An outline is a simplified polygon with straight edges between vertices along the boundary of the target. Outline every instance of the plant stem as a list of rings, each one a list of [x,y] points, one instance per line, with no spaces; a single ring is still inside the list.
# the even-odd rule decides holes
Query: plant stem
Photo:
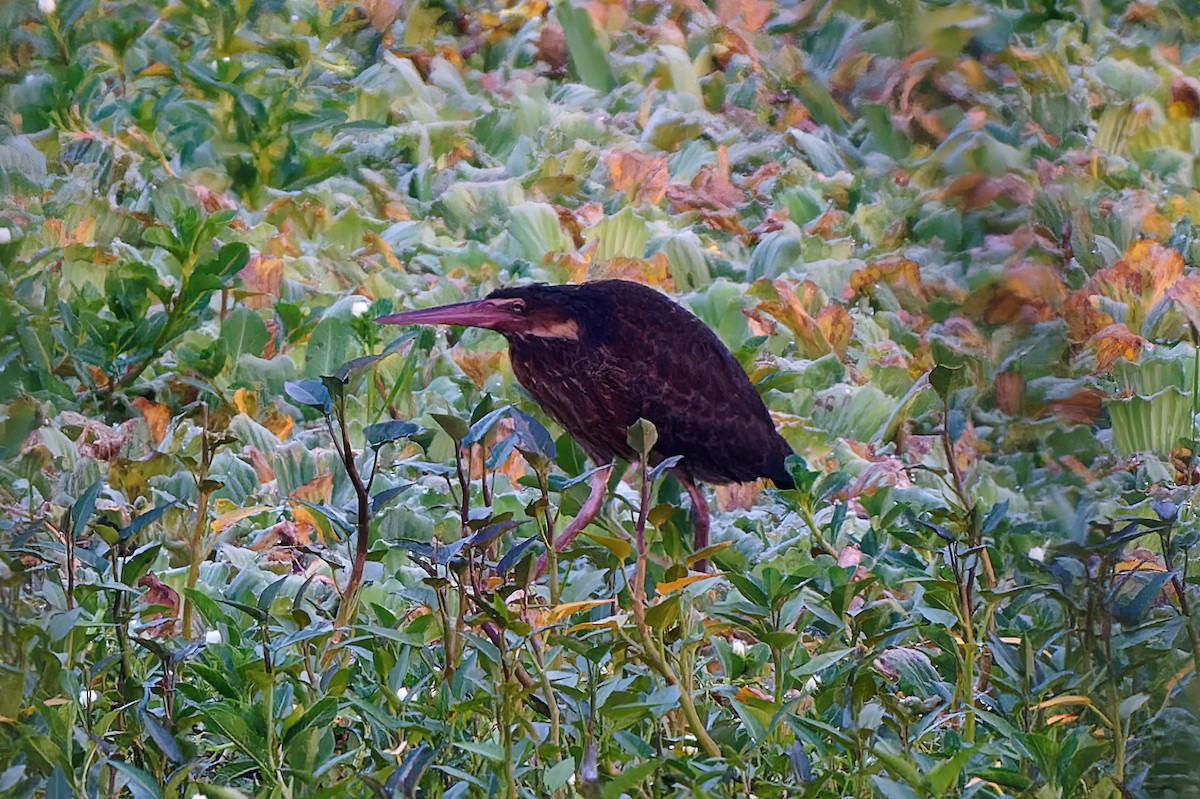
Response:
[[[546,702],[550,713],[551,728],[550,741],[555,751],[560,752],[559,742],[560,736],[560,715],[554,690],[547,673],[543,656],[536,637],[530,636],[530,648],[533,654],[539,670],[539,675]]]
[[[344,590],[334,625],[334,632],[322,664],[324,668],[328,666],[334,651],[334,646],[340,639],[345,628],[353,624],[357,614],[357,608],[365,562],[369,549],[370,501],[368,485],[364,482],[355,462],[354,452],[350,442],[343,406],[339,408],[338,418],[341,443],[334,437],[335,446],[338,450],[344,468],[353,486],[356,497],[356,546],[350,576]],[[332,436],[333,432],[331,419],[326,415],[326,422]]]
[[[201,403],[201,457],[200,472],[196,482],[198,495],[196,520],[189,545],[190,557],[185,583],[186,589],[194,589],[198,581],[200,564],[204,556],[204,535],[207,521],[209,498],[211,490],[207,485],[212,456],[212,450],[209,438],[209,423],[207,403]],[[182,602],[182,634],[185,639],[192,638],[194,607],[185,590]]]
[[[680,688],[680,704],[691,729],[698,742],[709,756],[720,757],[720,749],[710,736],[696,708],[691,694],[667,661],[659,652],[657,644],[646,621],[645,588],[647,565],[647,552],[645,538],[645,528],[649,506],[651,486],[648,477],[647,466],[643,457],[641,469],[642,482],[641,491],[641,500],[636,529],[637,557],[634,580],[630,590],[634,618],[641,642],[642,653],[648,664],[662,675],[669,684]]]

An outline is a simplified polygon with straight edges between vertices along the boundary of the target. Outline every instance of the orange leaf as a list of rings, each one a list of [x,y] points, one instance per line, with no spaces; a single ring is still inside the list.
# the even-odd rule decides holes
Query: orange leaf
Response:
[[[663,199],[668,181],[667,155],[652,156],[638,151],[615,151],[607,154],[605,160],[612,178],[612,190],[624,193],[631,203],[636,204],[648,203],[657,204]]]
[[[239,275],[249,296],[244,297],[242,302],[246,307],[254,309],[270,308],[280,295],[284,264],[280,258],[256,253],[240,272]]]
[[[853,328],[852,319],[844,306],[837,304],[829,304],[818,313],[815,321],[822,334],[833,350],[840,357],[844,357],[850,344]]]
[[[167,427],[171,416],[169,406],[154,402],[142,397],[135,397],[132,401],[144,418],[149,427],[151,435],[156,444],[161,444],[165,437]]]
[[[736,699],[744,704],[755,702],[774,702],[774,698],[761,689],[754,686],[746,685],[742,685],[735,694]]]
[[[161,606],[168,609],[164,613],[152,615],[148,618],[157,618],[163,615],[176,616],[179,611],[180,598],[178,592],[162,581],[157,575],[148,572],[139,579],[138,585],[148,589],[140,598],[141,602],[148,605]]]
[[[926,299],[923,285],[920,278],[919,265],[914,261],[904,258],[878,261],[852,273],[849,278],[847,287],[844,291],[842,299],[849,300],[860,294],[867,293],[881,282],[892,287],[894,291],[924,303]]]
[[[82,244],[89,244],[93,242],[93,238],[95,226],[95,217],[86,217],[79,222],[69,235],[68,234],[62,244],[65,245],[77,243]]]
[[[597,264],[589,278],[594,279],[619,279],[642,283],[646,285],[670,288],[671,283],[669,263],[664,252],[659,252],[649,258],[634,258],[618,257],[601,264]]]
[[[1029,264],[1019,264],[1006,270],[1002,281],[995,289],[984,315],[984,320],[990,324],[1001,324],[1014,321],[1033,323],[1049,320],[1053,315],[1052,306],[1056,308],[1061,303],[1065,293],[1064,285],[1058,273],[1048,267]]]
[[[328,503],[332,497],[333,476],[331,472],[314,478],[291,492],[290,497],[297,499],[301,499],[315,504]]]
[[[266,456],[253,446],[246,446],[246,453],[249,457],[251,464],[255,471],[256,477],[262,485],[275,479],[275,474]]]
[[[667,596],[688,586],[696,582],[724,575],[727,572],[714,572],[710,573],[689,575],[672,581],[656,584],[656,592],[660,598]]]
[[[769,297],[760,301],[757,310],[764,312],[776,318],[792,331],[802,352],[805,357],[816,358],[831,352],[832,348],[817,323],[805,308],[802,299],[785,281],[777,280],[772,283],[761,281],[755,284],[755,295]],[[802,284],[799,289],[811,299],[816,292],[815,286]]]
[[[1075,343],[1082,343],[1087,341],[1094,335],[1114,322],[1111,315],[1098,309],[1090,291],[1085,288],[1069,293],[1064,303],[1063,316],[1067,326],[1067,339]]]
[[[307,542],[307,538],[301,535],[296,524],[289,520],[284,519],[262,533],[248,548],[257,552],[263,552],[280,547],[290,549]]]
[[[744,193],[729,181],[728,158],[724,147],[720,147],[718,154],[720,162],[719,167],[706,166],[702,168],[691,184],[701,199],[719,210],[730,210],[745,203],[746,199]]]
[[[287,439],[294,426],[294,420],[291,416],[283,415],[272,409],[263,423],[265,427],[275,434],[281,441]]]
[[[1167,290],[1166,295],[1178,304],[1192,325],[1200,329],[1200,276],[1194,275],[1180,278]]]
[[[272,506],[262,505],[257,505],[244,508],[238,508],[221,514],[211,522],[211,529],[215,532],[219,532],[229,527],[237,522],[262,512],[272,510]]]
[[[1068,422],[1076,424],[1093,424],[1102,412],[1104,399],[1107,395],[1099,389],[1092,387],[1084,387],[1064,399],[1049,401],[1046,406],[1050,413]]]
[[[586,600],[563,603],[548,609],[543,613],[544,624],[553,624],[577,612],[612,603],[614,599],[599,599],[597,600]]]
[[[1138,240],[1131,245],[1122,259],[1111,267],[1097,271],[1089,281],[1090,293],[1102,295],[1126,304],[1128,309],[1126,323],[1133,330],[1139,330],[1144,316],[1166,293],[1167,289],[1181,278],[1184,264],[1182,255],[1175,250],[1150,240]]]
[[[1133,333],[1122,323],[1115,323],[1098,332],[1089,339],[1088,344],[1095,352],[1098,361],[1096,372],[1108,371],[1118,359],[1123,357],[1132,362],[1137,361],[1143,348],[1151,346],[1145,339]]]
[[[107,386],[109,382],[109,377],[103,370],[93,365],[89,365],[88,368],[97,387],[103,388]]]
[[[1021,408],[1023,391],[1023,380],[1019,372],[1011,371],[996,373],[994,381],[994,387],[997,407],[1003,412],[1011,416],[1015,416],[1019,414]]]
[[[735,509],[749,510],[763,490],[762,482],[754,481],[755,482],[735,483],[714,486],[718,508],[723,512],[728,512]]]
[[[503,353],[498,351],[488,352],[480,352],[466,349],[457,345],[450,350],[451,358],[469,378],[476,387],[481,389],[490,377],[496,374],[499,369],[503,359]]]

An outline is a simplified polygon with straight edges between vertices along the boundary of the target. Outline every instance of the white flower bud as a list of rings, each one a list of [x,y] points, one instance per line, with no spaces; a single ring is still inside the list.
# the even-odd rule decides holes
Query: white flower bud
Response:
[[[49,16],[55,13],[56,9],[56,0],[38,0],[38,8],[44,15]]]
[[[0,244],[9,244],[12,240],[12,229],[5,227],[0,227]]]
[[[204,640],[205,644],[209,645],[222,643],[222,636],[219,630],[213,629],[214,630],[209,630],[205,633]]]
[[[362,317],[367,313],[371,306],[371,302],[365,298],[355,298],[351,307],[351,312],[354,317]]]
[[[79,703],[82,705],[89,706],[93,704],[98,700],[100,695],[97,691],[89,689],[82,689],[79,694]]]

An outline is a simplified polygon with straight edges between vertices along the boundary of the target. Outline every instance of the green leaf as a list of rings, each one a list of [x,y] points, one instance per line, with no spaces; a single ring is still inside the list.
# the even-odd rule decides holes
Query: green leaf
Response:
[[[174,735],[158,722],[156,718],[139,704],[138,711],[139,718],[147,732],[159,749],[172,763],[179,764],[184,762],[184,756]]]
[[[941,399],[945,402],[949,394],[958,369],[939,364],[929,373],[929,383],[935,390]]]
[[[387,443],[403,438],[424,433],[424,428],[412,422],[397,419],[368,426],[363,430],[364,435],[371,446],[377,448]]]
[[[162,546],[161,542],[152,542],[139,549],[127,559],[121,571],[121,580],[127,585],[136,585],[138,581],[152,566],[160,551]]]
[[[557,790],[565,786],[575,770],[575,758],[569,755],[564,759],[559,761],[545,771],[543,778],[543,787],[545,791],[550,792]]]
[[[644,461],[652,450],[658,439],[658,431],[653,423],[643,418],[639,418],[627,431],[627,442],[640,456]]]
[[[247,308],[238,306],[226,317],[221,327],[220,338],[225,344],[226,351],[235,364],[239,362],[243,353],[258,357],[262,356],[266,345],[270,339],[270,335],[265,324],[258,314]]]
[[[499,420],[509,414],[512,409],[512,405],[505,405],[488,412],[472,423],[470,427],[462,437],[461,442],[464,446],[482,441]]]
[[[194,280],[198,275],[204,279],[200,285],[206,288],[216,289],[227,287],[233,277],[249,263],[250,253],[248,245],[242,242],[235,242],[224,245],[214,256],[198,264],[193,275]]]
[[[9,404],[5,410],[5,416],[0,421],[0,460],[6,460],[16,457],[30,435],[42,425],[43,419],[38,404],[29,397],[21,397]]]
[[[336,380],[344,384],[348,383],[359,375],[368,368],[390,355],[392,353],[383,353],[383,354],[363,356],[351,359],[345,363],[336,371],[332,377]]]
[[[934,795],[945,795],[952,785],[958,782],[963,769],[981,745],[977,745],[961,749],[950,758],[939,763],[927,773],[926,779]]]
[[[435,413],[430,415],[438,424],[456,443],[461,444],[469,431],[468,423],[455,415]]]
[[[126,778],[126,785],[134,799],[161,799],[162,795],[157,782],[153,776],[144,770],[124,761],[113,758],[109,758],[106,762],[112,768]]]
[[[497,743],[478,741],[455,741],[451,743],[455,747],[482,757],[495,763],[502,763],[504,760],[504,749]]]
[[[603,799],[617,799],[624,794],[632,793],[632,789],[658,770],[662,765],[659,760],[653,759],[633,767],[625,769],[604,784],[600,794]]]
[[[290,575],[279,578],[266,587],[259,596],[256,603],[257,609],[265,614],[269,613],[271,605],[275,598],[290,579]]]
[[[534,544],[540,540],[540,534],[535,534],[516,545],[497,563],[496,570],[498,574],[504,574],[517,564],[521,558],[529,549]]]
[[[320,380],[307,379],[298,381],[289,381],[285,383],[285,391],[292,400],[302,405],[318,409],[327,416],[332,413],[332,398],[324,384]]]
[[[852,649],[846,648],[831,651],[814,656],[807,662],[790,671],[793,676],[799,678],[815,674],[839,662],[855,651]]]
[[[129,525],[122,529],[120,537],[122,541],[130,539],[150,524],[161,518],[165,513],[177,504],[174,502],[169,502],[165,504],[157,506],[141,514],[132,520]]]
[[[606,53],[602,49],[590,16],[584,7],[575,5],[573,0],[565,0],[556,7],[556,14],[567,41],[567,49],[571,65],[586,85],[602,93],[610,92],[617,84]]]
[[[538,456],[547,460],[553,460],[558,454],[552,437],[544,426],[535,418],[517,408],[512,408],[511,413],[514,426],[513,434],[517,439],[517,447],[523,454]]]
[[[334,375],[348,359],[352,345],[356,340],[354,331],[346,321],[340,318],[331,316],[321,320],[310,334],[305,352],[305,372],[310,375]]]
[[[91,484],[76,501],[69,510],[70,529],[72,537],[78,539],[85,529],[88,522],[93,513],[95,503],[104,484],[102,479]]]

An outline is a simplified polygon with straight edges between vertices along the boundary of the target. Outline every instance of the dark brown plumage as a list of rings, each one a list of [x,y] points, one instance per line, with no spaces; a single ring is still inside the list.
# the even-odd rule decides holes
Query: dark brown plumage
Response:
[[[693,480],[722,484],[768,477],[781,487],[793,486],[783,461],[792,450],[776,430],[767,409],[739,364],[711,329],[683,307],[649,286],[609,279],[576,285],[533,285],[498,289],[482,300],[395,314],[377,321],[398,324],[454,324],[490,328],[507,337],[514,374],[542,408],[572,436],[598,466],[636,457],[626,440],[627,428],[640,417],[654,423],[658,432],[654,462],[670,456],[683,456],[675,470],[689,488],[697,521],[697,547],[707,544],[707,513]]]
[[[597,464],[609,463],[617,456],[632,460],[636,456],[626,442],[626,429],[640,417],[655,424],[659,436],[656,451],[659,457],[684,456],[677,469],[690,478],[711,483],[744,482],[767,476],[783,487],[792,485],[783,460],[792,451],[776,430],[764,404],[737,361],[712,330],[691,313],[661,293],[638,283],[612,280],[573,285],[509,288],[493,291],[488,300],[522,300],[527,318],[564,313],[574,320],[578,338],[544,338],[531,330],[506,332],[514,374],[544,410],[570,433]]]

